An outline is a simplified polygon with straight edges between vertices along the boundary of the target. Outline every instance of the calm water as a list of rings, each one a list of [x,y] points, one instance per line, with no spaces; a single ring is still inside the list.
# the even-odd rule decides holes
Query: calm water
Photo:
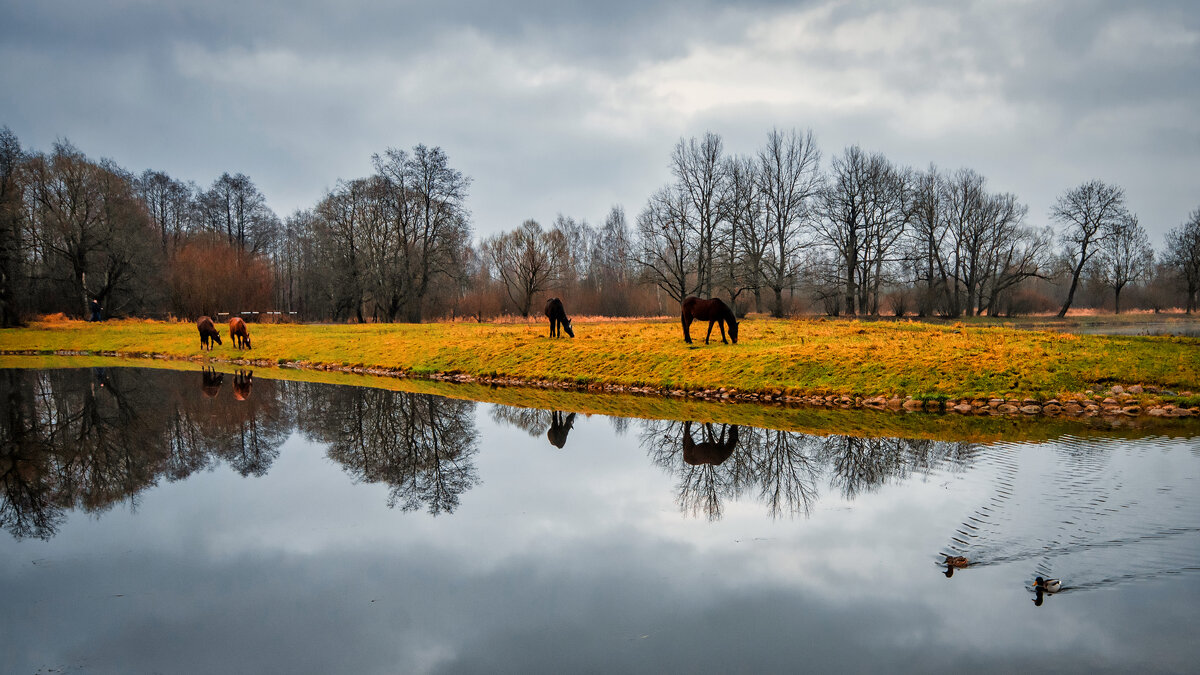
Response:
[[[1093,325],[1082,325],[1051,329],[1065,332],[1083,334],[1142,336],[1157,336],[1170,335],[1188,337],[1200,337],[1200,322],[1192,321],[1176,321],[1174,322],[1150,322],[1125,325],[1119,325],[1100,323]],[[1034,328],[1038,330],[1045,330],[1042,328]]]
[[[0,594],[0,671],[7,673],[649,672],[1136,671],[1194,672],[1200,659],[1200,438],[1067,438],[1040,444],[820,437],[750,428],[572,415],[368,389],[150,370],[0,370]],[[1064,591],[1038,599],[1029,587],[1035,575],[1061,577]],[[948,577],[938,561],[948,554],[968,556],[975,564]]]

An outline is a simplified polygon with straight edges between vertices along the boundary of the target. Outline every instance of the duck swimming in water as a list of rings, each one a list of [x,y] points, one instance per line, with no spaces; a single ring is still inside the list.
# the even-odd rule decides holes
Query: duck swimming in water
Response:
[[[1045,579],[1039,575],[1035,580],[1034,587],[1035,590],[1046,593],[1055,593],[1061,590],[1061,580],[1057,579]]]
[[[952,578],[955,568],[966,568],[969,564],[968,559],[962,556],[946,556],[945,561],[942,563],[946,566],[944,574],[947,578]]]

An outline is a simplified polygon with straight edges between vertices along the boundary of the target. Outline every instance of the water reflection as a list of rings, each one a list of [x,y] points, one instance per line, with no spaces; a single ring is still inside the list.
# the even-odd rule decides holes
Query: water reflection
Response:
[[[562,411],[554,410],[551,415],[551,423],[547,433],[547,437],[550,443],[556,447],[561,449],[565,447],[567,437],[574,424],[576,413],[573,412],[565,415]]]
[[[1200,534],[1200,442],[1193,438],[1075,439],[980,446],[939,441],[824,437],[698,421],[656,422],[492,406],[384,391],[275,381],[253,374],[108,369],[42,372],[0,371],[0,524],[23,542],[0,534],[0,622],[7,630],[0,671],[202,672],[484,672],[502,661],[515,670],[595,670],[598,662],[625,671],[774,672],[792,669],[929,672],[967,665],[972,671],[1191,672],[1200,652],[1188,629],[1198,621]],[[938,552],[971,558],[947,580]],[[1061,593],[1037,592],[1035,577],[1062,579]],[[140,506],[87,518],[121,499]],[[234,396],[234,378],[253,384],[249,396]],[[567,433],[559,452],[551,428]],[[497,429],[494,420],[529,433]]]
[[[296,428],[309,437],[330,444],[329,453],[355,480],[386,483],[391,489],[388,503],[407,511],[425,505],[431,513],[451,511],[458,505],[459,495],[478,482],[472,461],[476,445],[472,403],[430,396],[348,387],[331,387],[267,380],[253,386],[253,371],[238,371],[232,379],[232,395],[223,395],[225,375],[203,368],[199,394],[191,375],[167,371],[98,368],[89,370],[0,370],[0,526],[17,538],[51,538],[72,509],[98,514],[127,499],[136,507],[138,494],[162,480],[177,481],[224,463],[243,476],[264,476],[270,469],[283,443]]]
[[[234,374],[233,385],[233,391],[235,399],[239,401],[246,401],[251,395],[253,371],[239,370]]]
[[[301,386],[297,400],[299,428],[309,439],[329,444],[328,456],[340,463],[357,481],[386,483],[390,488],[388,504],[408,511],[424,507],[432,514],[454,511],[461,495],[479,482],[473,461],[478,449],[477,435],[474,423],[474,402],[359,387]]]
[[[327,447],[326,452],[356,481],[388,485],[388,506],[437,514],[455,511],[465,493],[481,482],[474,462],[479,449],[474,402],[376,389],[266,380],[254,385],[252,370],[236,370],[227,394],[225,375],[205,366],[197,395],[192,373],[129,369],[4,371],[0,524],[17,537],[52,537],[68,509],[101,512],[164,480],[177,481],[224,463],[243,476],[265,476],[278,457],[282,443],[295,431]],[[1097,504],[1113,504],[1120,477],[1106,475],[1107,454],[1088,443],[1063,442],[1054,456],[1064,465],[1041,472],[1043,483],[1032,498],[1012,502],[1021,469],[1016,457],[1001,447],[986,452],[972,443],[917,439],[822,436],[725,424],[652,420],[639,422],[638,441],[653,463],[675,478],[675,502],[683,513],[718,521],[730,500],[758,500],[772,518],[810,515],[822,492],[850,501],[893,482],[938,474],[962,474],[980,462],[986,464],[989,493],[950,536],[938,560],[965,555],[972,566],[1027,560],[1045,576],[1055,558],[1092,544],[1082,533],[1102,524],[1090,510]],[[564,449],[571,433],[581,434],[575,412],[491,405],[490,417]],[[1059,527],[1058,536],[1036,540],[1012,527],[1012,506],[1041,503],[1064,512],[1074,511],[1073,528]],[[625,433],[631,420],[611,417],[615,437]],[[1152,536],[1171,536],[1160,527]]]
[[[905,479],[915,472],[927,474],[937,470],[962,470],[971,465],[976,446],[966,443],[914,439],[817,436],[778,430],[725,426],[718,431],[710,424],[701,425],[698,435],[693,435],[693,422],[647,421],[641,441],[654,461],[678,477],[677,499],[682,511],[716,520],[721,517],[724,502],[752,495],[765,504],[771,516],[808,515],[819,494],[818,484],[823,482],[849,500],[863,492],[874,490],[892,480]]]
[[[534,438],[544,434],[551,445],[561,449],[565,447],[568,435],[575,424],[576,413],[553,410],[495,405],[491,409],[490,414],[493,420],[501,424],[515,427],[524,431]],[[612,418],[627,424],[627,418]],[[620,429],[624,427],[614,427]]]
[[[1153,468],[1165,459],[1155,438],[1136,442],[1119,439],[1078,439],[1067,437],[1056,441],[1053,452],[1030,453],[1025,446],[999,444],[979,457],[979,476],[978,501],[948,538],[939,556],[969,559],[968,570],[1012,564],[1027,569],[1025,587],[1039,608],[1053,594],[1086,591],[1200,571],[1192,543],[1200,533],[1200,503],[1196,498],[1193,474]],[[949,565],[945,576],[953,575]]]

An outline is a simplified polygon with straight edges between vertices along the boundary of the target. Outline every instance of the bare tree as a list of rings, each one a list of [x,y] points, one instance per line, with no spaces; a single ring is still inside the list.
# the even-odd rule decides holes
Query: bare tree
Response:
[[[29,162],[29,207],[34,221],[32,225],[50,277],[64,282],[69,289],[68,306],[74,305],[86,314],[90,298],[96,297],[106,308],[116,289],[133,292],[135,283],[152,284],[157,275],[140,273],[153,261],[151,253],[142,245],[154,236],[144,207],[133,193],[132,178],[110,162],[94,163],[68,142],[55,143],[52,155],[34,155]]]
[[[661,189],[652,196],[638,219],[639,250],[638,263],[647,282],[654,284],[678,302],[699,291],[698,259],[699,237],[690,223],[687,195],[679,189],[669,187]]]
[[[839,256],[847,314],[877,313],[879,290],[882,286],[885,267],[894,261],[895,245],[904,231],[913,209],[908,188],[908,172],[899,170],[881,154],[867,155],[857,146],[852,146],[832,161],[832,175],[821,195],[821,217],[813,222],[818,244],[833,250]]]
[[[682,139],[677,143],[672,154],[671,166],[680,193],[686,197],[686,204],[692,213],[687,221],[695,230],[697,236],[696,257],[696,267],[698,278],[698,287],[711,297],[714,284],[713,266],[718,225],[723,218],[721,198],[725,179],[725,165],[722,159],[723,144],[720,136],[707,131],[702,140],[698,142],[694,137],[687,142]]]
[[[172,178],[164,172],[145,170],[135,184],[139,195],[146,207],[152,222],[159,229],[161,250],[164,254],[173,253],[180,244],[193,208],[192,201],[192,191],[181,181]]]
[[[535,295],[546,290],[551,284],[560,279],[565,262],[569,254],[563,234],[559,230],[543,231],[538,223],[532,219],[525,221],[518,229],[491,238],[485,242],[485,251],[493,269],[500,277],[510,300],[523,317],[529,317]]]
[[[627,315],[631,306],[629,294],[636,275],[635,262],[634,233],[630,230],[623,207],[613,206],[600,229],[596,232],[592,242],[593,248],[589,256],[588,280],[598,293],[598,308],[601,313],[613,316]]]
[[[330,288],[336,317],[352,314],[360,322],[364,321],[363,307],[365,292],[363,273],[366,222],[370,208],[368,203],[369,181],[362,179],[347,182],[342,181],[317,205],[317,224],[321,238],[325,241],[331,266],[337,273]]]
[[[462,251],[470,238],[469,215],[465,203],[471,179],[449,165],[448,155],[439,147],[429,148],[424,145],[416,145],[410,153],[389,148],[382,156],[373,157],[377,173],[390,185],[389,212],[398,241],[398,265],[404,293],[402,300],[406,321],[417,322],[421,320],[425,302],[438,279],[457,279],[462,273]]]
[[[800,229],[813,211],[813,203],[821,188],[821,178],[819,170],[820,156],[810,129],[800,136],[794,129],[785,133],[775,129],[769,134],[766,146],[759,151],[757,176],[765,210],[765,223],[769,242],[762,260],[763,283],[774,292],[773,316],[783,317],[782,292],[794,278],[795,260],[802,245]]]
[[[1076,187],[1060,197],[1051,209],[1050,218],[1066,226],[1060,237],[1064,246],[1064,256],[1069,263],[1071,271],[1071,281],[1067,297],[1058,314],[1059,318],[1065,316],[1073,301],[1081,274],[1098,250],[1099,245],[1123,222],[1130,216],[1125,205],[1125,193],[1123,188],[1093,180]]]
[[[564,271],[568,278],[564,281],[574,282],[587,276],[590,265],[590,257],[594,249],[595,231],[586,220],[578,220],[573,217],[564,215],[560,213],[556,217],[551,229],[562,232],[567,249]]]
[[[24,153],[17,138],[8,127],[0,127],[0,327],[13,327],[21,322],[20,302],[24,285],[22,281],[22,261],[28,250],[23,224],[24,218],[23,208],[24,190],[20,176],[24,159]]]
[[[272,243],[278,228],[279,220],[266,205],[265,197],[247,176],[240,173],[232,175],[226,172],[216,179],[209,191],[202,196],[209,228],[224,232],[231,246],[235,246],[238,250],[254,254],[266,251]]]
[[[1200,294],[1200,207],[1189,215],[1189,220],[1179,227],[1172,229],[1167,236],[1167,247],[1164,261],[1180,275],[1186,288],[1186,311],[1189,315],[1198,306],[1197,301]]]
[[[1114,311],[1119,315],[1121,291],[1129,284],[1147,278],[1153,267],[1154,255],[1145,229],[1140,225],[1136,216],[1130,215],[1114,227],[1109,236],[1099,243],[1099,249],[1094,259],[1093,271],[1097,280],[1114,291]]]
[[[949,231],[945,217],[947,211],[943,203],[945,179],[932,164],[926,172],[915,174],[913,182],[913,211],[910,231],[909,254],[915,282],[925,284],[918,294],[917,309],[919,316],[927,316],[937,311],[939,295],[946,292],[948,284],[948,275],[944,263],[942,250]]]
[[[758,178],[759,167],[757,158],[750,156],[738,156],[727,159],[726,215],[730,225],[737,232],[738,267],[741,277],[737,280],[739,284],[753,292],[755,311],[763,312],[762,290],[766,276],[765,269],[765,259],[771,243],[771,233],[767,224],[764,201]]]

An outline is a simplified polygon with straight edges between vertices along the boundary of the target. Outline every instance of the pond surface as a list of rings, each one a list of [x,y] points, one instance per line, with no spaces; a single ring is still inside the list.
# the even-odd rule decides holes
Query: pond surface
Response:
[[[1127,323],[1110,320],[1089,321],[1085,319],[1069,319],[1062,321],[1049,320],[1045,322],[1015,323],[1012,327],[1027,330],[1063,332],[1078,334],[1124,336],[1159,336],[1200,337],[1200,320],[1192,320],[1184,319],[1155,321],[1151,320],[1135,320]]]
[[[1013,672],[1194,672],[1200,656],[1200,438],[1091,436],[1040,443],[973,444],[953,441],[815,436],[745,427],[577,415],[370,389],[176,371],[110,369],[0,370],[0,671],[117,673],[670,672]],[[1039,597],[1030,586],[1036,576],[1062,578],[1063,591]],[[946,555],[966,556],[972,565],[947,575]]]

